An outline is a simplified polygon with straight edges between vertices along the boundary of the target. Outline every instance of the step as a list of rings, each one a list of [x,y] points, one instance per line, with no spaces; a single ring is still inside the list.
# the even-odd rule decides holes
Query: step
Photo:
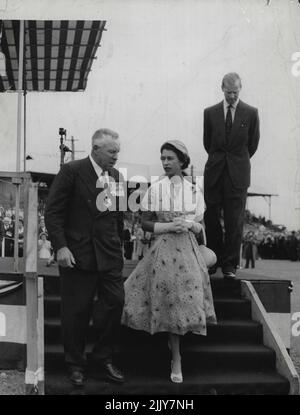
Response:
[[[256,344],[262,342],[262,327],[260,323],[250,320],[243,320],[230,319],[226,320],[219,320],[217,325],[207,325],[207,336],[194,335],[189,333],[183,336],[183,342],[202,343],[220,342],[233,344],[236,343],[251,343]],[[160,347],[164,347],[167,341],[167,333],[160,333],[153,336],[145,332],[131,329],[125,327],[121,327],[121,337],[120,344],[124,345],[124,347],[128,347],[136,343],[141,345],[145,348]],[[61,342],[61,326],[60,319],[52,318],[46,318],[44,327],[45,333],[45,339],[46,343],[57,343]],[[91,325],[88,335],[88,341],[94,341],[95,335]]]
[[[234,345],[230,344],[204,344],[202,345],[186,345],[182,350],[182,363],[186,373],[195,374],[200,373],[204,370],[228,369],[245,370],[249,369],[263,371],[269,370],[275,368],[275,355],[274,351],[262,345],[258,345],[238,344]],[[136,373],[160,373],[166,369],[166,362],[170,361],[170,355],[167,349],[163,350],[158,353],[153,353],[153,357],[139,347],[132,347],[132,349],[125,349],[121,350],[119,360],[125,369],[133,371]],[[147,354],[147,359],[144,358]]]
[[[189,333],[182,337],[182,345],[189,344],[224,343],[232,344],[237,343],[251,343],[255,344],[262,343],[262,327],[260,323],[250,320],[239,320],[234,319],[230,320],[219,320],[217,324],[207,324],[207,336],[197,335]],[[158,347],[163,348],[167,342],[168,333],[159,333],[152,335],[142,331],[139,331],[122,326],[121,329],[120,343],[126,347],[130,346],[133,344],[140,344],[144,348],[153,348]]]
[[[235,317],[241,319],[247,319],[251,318],[251,304],[250,300],[240,298],[231,298],[214,298],[214,305],[217,317],[219,319],[221,318],[222,320]],[[44,312],[46,317],[56,317],[60,316],[60,311],[61,299],[59,295],[47,295],[44,299]]]
[[[251,301],[246,299],[240,298],[214,298],[214,305],[217,318],[222,320],[227,319],[236,318],[243,319],[247,319],[251,318]]]
[[[213,297],[214,299],[219,298],[229,298],[227,297],[240,298],[241,296],[241,284],[240,280],[230,280],[219,277],[214,277],[213,275],[210,279]]]
[[[274,371],[266,372],[239,372],[231,371],[223,372],[219,371],[207,372],[203,371],[197,375],[187,374],[183,373],[185,381],[181,384],[174,384],[169,379],[169,372],[167,371],[161,376],[155,376],[135,375],[128,372],[125,373],[125,383],[121,385],[110,383],[103,380],[97,379],[91,375],[87,377],[86,386],[83,388],[75,388],[71,386],[65,373],[46,373],[45,378],[46,394],[51,395],[71,395],[75,394],[98,395],[131,395],[137,395],[134,400],[138,401],[138,395],[228,395],[242,395],[265,394],[275,395],[288,394],[289,388],[289,384],[287,380]],[[193,399],[187,397],[188,400]]]
[[[52,274],[51,276],[47,275],[48,276],[44,276],[44,295],[45,297],[49,295],[59,295],[60,293],[60,277],[57,275],[53,276]]]
[[[240,281],[239,279],[235,280],[227,280],[219,276],[211,276],[210,279],[213,294],[214,298],[223,298],[232,297],[236,298],[241,296]],[[44,290],[45,296],[50,295],[59,295],[60,291],[60,277],[51,275],[52,276],[44,276]]]
[[[203,344],[201,345],[185,345],[182,350],[183,354],[183,365],[188,373],[201,373],[204,369],[211,370],[220,369],[253,370],[266,371],[275,368],[275,352],[272,350],[262,345],[244,344]],[[138,373],[162,373],[167,367],[170,357],[167,347],[155,352],[151,355],[149,351],[141,348],[139,344],[134,344],[131,348],[121,349],[116,355],[116,360],[125,368]],[[46,369],[53,371],[58,369],[64,365],[63,346],[56,344],[47,344],[45,347],[45,365]],[[90,357],[91,345],[88,345],[87,350],[88,360]]]
[[[44,298],[44,312],[45,318],[49,317],[60,317],[61,309],[61,299],[60,295],[56,294],[51,294],[53,295],[45,295]]]

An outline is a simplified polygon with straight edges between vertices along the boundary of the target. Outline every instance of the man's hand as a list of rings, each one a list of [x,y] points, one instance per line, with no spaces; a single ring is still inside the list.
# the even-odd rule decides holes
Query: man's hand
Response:
[[[57,252],[57,262],[59,266],[65,267],[69,267],[73,268],[76,263],[74,257],[72,253],[69,249],[68,247],[61,247]]]

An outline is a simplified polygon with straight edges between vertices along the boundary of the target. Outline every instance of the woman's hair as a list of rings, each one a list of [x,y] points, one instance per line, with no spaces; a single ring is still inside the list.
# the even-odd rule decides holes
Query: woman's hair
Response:
[[[182,168],[182,170],[186,169],[189,166],[190,162],[190,157],[186,154],[185,154],[176,148],[176,147],[169,143],[164,143],[161,147],[160,152],[161,154],[163,150],[170,150],[174,152],[177,156],[179,160],[179,161],[183,163]]]

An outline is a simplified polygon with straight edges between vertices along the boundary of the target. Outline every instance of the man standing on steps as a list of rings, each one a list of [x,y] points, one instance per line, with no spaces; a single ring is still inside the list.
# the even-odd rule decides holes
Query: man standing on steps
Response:
[[[242,238],[244,215],[247,192],[250,182],[250,159],[256,151],[260,137],[259,126],[259,118],[257,109],[239,100],[239,94],[242,86],[240,76],[235,73],[229,73],[224,76],[222,83],[222,89],[225,99],[221,102],[204,110],[204,126],[203,137],[204,147],[208,155],[204,173],[204,193],[206,208],[204,216],[207,238],[207,245],[217,254],[218,262],[210,271],[211,274],[215,273],[219,265],[222,269],[224,278],[235,278],[236,270],[239,260],[240,249]],[[224,226],[224,235],[220,221],[223,216]]]
[[[124,378],[120,370],[113,365],[113,350],[119,329],[124,299],[123,279],[122,275],[123,259],[121,242],[123,230],[123,212],[116,206],[111,210],[112,202],[111,193],[115,196],[114,202],[119,203],[124,191],[122,187],[122,176],[113,167],[117,161],[120,148],[118,134],[108,129],[99,129],[93,134],[91,155],[84,159],[73,161],[62,166],[51,187],[46,207],[45,220],[50,239],[56,252],[61,281],[62,313],[62,327],[65,358],[70,374],[70,381],[77,386],[83,386],[86,366],[85,345],[91,315],[93,319],[93,324],[96,335],[96,342],[92,351],[93,366],[99,369],[104,376],[112,381],[123,382]]]

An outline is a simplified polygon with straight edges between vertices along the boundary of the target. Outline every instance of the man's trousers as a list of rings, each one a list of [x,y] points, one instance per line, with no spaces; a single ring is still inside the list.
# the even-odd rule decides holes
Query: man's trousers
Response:
[[[62,329],[66,363],[70,366],[74,366],[80,368],[84,368],[87,362],[85,354],[85,349],[89,325],[92,317],[95,340],[92,353],[92,361],[104,363],[111,361],[114,347],[117,340],[124,301],[124,297],[123,278],[120,270],[112,270],[104,272],[96,271],[89,271],[72,268],[66,268],[60,267],[62,304],[61,305]]]
[[[235,271],[239,263],[240,255],[240,248],[242,239],[245,207],[247,195],[247,188],[243,188],[239,189],[234,187],[226,169],[218,180],[213,186],[209,186],[204,180],[204,194],[206,206],[204,217],[207,239],[207,246],[215,252],[218,258],[217,265],[222,267],[223,272],[230,271]],[[223,219],[223,227],[221,222]]]

